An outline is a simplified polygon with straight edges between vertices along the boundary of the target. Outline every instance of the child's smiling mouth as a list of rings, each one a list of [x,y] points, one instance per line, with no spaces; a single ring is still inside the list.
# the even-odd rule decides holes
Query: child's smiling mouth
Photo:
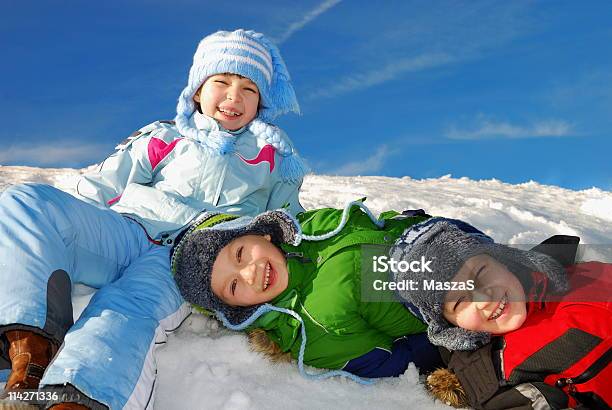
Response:
[[[508,303],[508,298],[507,293],[504,293],[504,294],[493,313],[492,313],[488,319],[489,320],[495,320],[501,316],[505,311],[506,307]]]
[[[271,286],[275,283],[276,273],[272,267],[271,263],[268,261],[265,268],[265,273],[263,277],[263,285],[262,290],[265,291]]]
[[[243,114],[233,109],[226,107],[218,107],[218,111],[223,115],[231,118],[232,119],[239,117]]]

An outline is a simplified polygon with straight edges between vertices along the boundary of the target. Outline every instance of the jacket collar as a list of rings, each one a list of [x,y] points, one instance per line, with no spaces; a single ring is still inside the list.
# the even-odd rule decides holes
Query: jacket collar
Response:
[[[539,310],[543,309],[545,305],[545,296],[547,292],[548,284],[548,279],[544,273],[538,272],[532,272],[530,277],[531,281],[528,294],[526,294],[527,298],[527,306],[528,314],[532,313]]]
[[[309,266],[299,257],[291,257],[292,252],[286,252],[287,246],[281,245],[287,256],[287,266],[289,274],[288,277],[288,284],[285,290],[268,303],[275,305],[287,297],[286,296],[294,290],[298,293],[300,293],[304,283],[307,278],[306,266]]]

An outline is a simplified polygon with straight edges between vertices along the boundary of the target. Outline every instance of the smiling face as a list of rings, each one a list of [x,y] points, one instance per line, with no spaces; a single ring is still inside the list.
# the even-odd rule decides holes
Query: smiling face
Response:
[[[234,74],[225,73],[214,75],[208,78],[194,96],[194,101],[200,103],[202,113],[217,120],[226,130],[237,130],[248,124],[256,117],[260,96],[258,87],[250,79]]]
[[[459,327],[470,330],[488,332],[494,334],[503,334],[517,329],[524,323],[527,314],[525,294],[522,285],[513,273],[495,259],[488,255],[481,254],[468,259],[452,280],[462,282],[474,280],[474,291],[450,291],[446,294],[444,306],[444,317],[451,323]]]
[[[229,306],[250,306],[270,301],[284,291],[288,284],[288,271],[285,257],[279,248],[272,243],[269,235],[246,235],[235,239],[223,248],[219,253],[213,265],[211,276],[211,285],[213,293]]]

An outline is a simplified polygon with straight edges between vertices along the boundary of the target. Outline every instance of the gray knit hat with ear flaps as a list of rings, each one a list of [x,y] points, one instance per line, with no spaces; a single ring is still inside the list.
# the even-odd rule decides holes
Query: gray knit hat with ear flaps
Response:
[[[221,250],[233,240],[239,237],[252,234],[259,235],[269,234],[272,238],[272,242],[276,245],[285,244],[297,245],[301,238],[301,230],[296,220],[284,210],[276,210],[263,213],[254,218],[246,216],[242,217],[212,213],[207,213],[181,238],[174,251],[172,261],[172,267],[177,285],[184,299],[198,307],[223,315],[231,324],[236,325],[248,319],[260,305],[246,307],[230,306],[217,297],[213,292],[211,286],[211,274],[214,261]]]
[[[490,333],[467,330],[453,325],[444,318],[443,309],[446,290],[422,290],[423,280],[434,280],[438,282],[450,282],[468,258],[481,254],[487,254],[506,266],[523,284],[530,283],[530,272],[537,271],[544,273],[549,278],[549,287],[555,292],[565,292],[568,286],[565,271],[561,265],[549,256],[537,252],[520,250],[496,243],[489,237],[474,227],[462,221],[444,218],[432,218],[406,230],[390,250],[389,256],[397,261],[414,261],[424,259],[431,262],[429,266],[432,272],[393,271],[393,278],[396,282],[412,280],[418,284],[419,290],[410,290],[398,291],[399,296],[406,301],[409,309],[415,307],[419,311],[414,313],[421,317],[428,325],[428,336],[432,343],[453,350],[474,350],[490,341]]]

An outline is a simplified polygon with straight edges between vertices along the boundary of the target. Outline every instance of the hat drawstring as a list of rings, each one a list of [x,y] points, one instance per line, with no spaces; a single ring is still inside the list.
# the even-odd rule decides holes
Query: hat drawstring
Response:
[[[262,315],[270,311],[275,311],[290,315],[299,321],[302,339],[298,356],[298,368],[302,376],[311,380],[321,380],[336,376],[340,376],[348,378],[360,384],[367,385],[371,385],[377,382],[373,379],[362,378],[346,371],[342,370],[331,370],[320,373],[308,373],[304,367],[304,356],[307,338],[303,319],[294,311],[289,309],[281,308],[268,304],[264,304],[258,308],[250,317],[241,323],[235,325],[230,322],[220,310],[216,312],[217,317],[228,329],[238,331],[243,330],[252,324]]]
[[[384,221],[381,220],[375,217],[369,209],[365,205],[361,200],[353,201],[346,204],[343,211],[341,220],[338,226],[333,230],[325,234],[319,235],[302,235],[302,239],[306,240],[315,241],[319,241],[327,239],[339,233],[343,229],[346,224],[348,220],[350,209],[354,206],[361,208],[370,218],[375,225],[380,228],[384,227]]]

